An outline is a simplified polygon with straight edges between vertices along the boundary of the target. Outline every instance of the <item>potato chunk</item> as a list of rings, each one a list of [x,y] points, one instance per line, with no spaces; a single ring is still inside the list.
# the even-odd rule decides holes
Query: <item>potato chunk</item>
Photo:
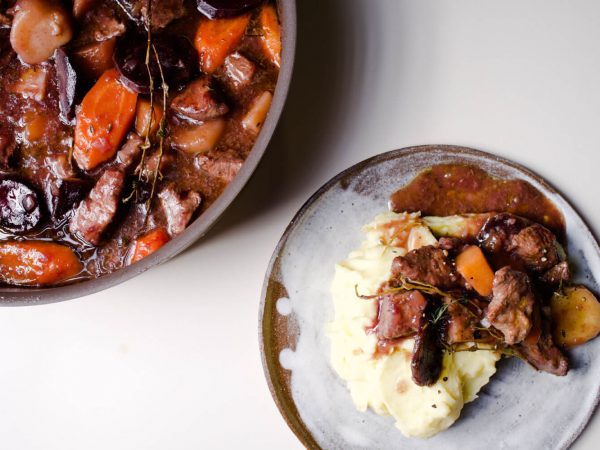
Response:
[[[69,42],[74,34],[70,18],[68,13],[58,0],[18,0],[16,4],[15,13],[11,29],[10,40],[12,47],[22,60],[28,64],[38,64],[50,58],[56,49]]]
[[[554,337],[557,344],[568,348],[580,345],[596,337],[600,332],[600,304],[596,298],[587,288],[580,286],[572,286],[564,289],[564,295],[555,294],[551,300],[551,311],[554,324]]]
[[[218,142],[225,129],[226,123],[224,119],[216,119],[198,125],[177,127],[171,131],[171,143],[176,148],[187,153],[193,154],[207,152],[213,149]]]
[[[242,120],[242,124],[244,128],[254,134],[258,134],[260,131],[265,120],[271,104],[273,96],[270,92],[266,91],[254,99],[249,111],[246,114]]]

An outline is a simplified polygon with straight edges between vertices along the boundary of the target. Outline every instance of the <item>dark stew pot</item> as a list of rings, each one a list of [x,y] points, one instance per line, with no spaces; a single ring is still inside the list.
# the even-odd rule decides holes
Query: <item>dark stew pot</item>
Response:
[[[8,0],[0,3],[0,162],[0,306],[46,304],[86,295],[114,286],[172,258],[203,236],[225,211],[251,177],[265,151],[281,115],[292,76],[296,36],[296,0],[110,0]]]

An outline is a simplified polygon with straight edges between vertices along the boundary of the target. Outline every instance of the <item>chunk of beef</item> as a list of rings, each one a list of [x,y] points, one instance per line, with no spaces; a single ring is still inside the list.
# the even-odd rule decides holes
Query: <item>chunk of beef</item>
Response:
[[[529,224],[527,220],[515,215],[506,213],[502,213],[491,217],[485,223],[478,235],[478,240],[482,248],[486,251],[492,253],[496,253],[504,250],[507,246],[511,237],[519,232]]]
[[[400,256],[395,258],[392,265],[392,274],[394,278],[404,277],[414,281],[424,282],[435,286],[442,289],[450,289],[460,285],[461,278],[447,257],[447,252],[441,249],[431,246],[425,246],[410,252],[404,256]]]
[[[201,198],[199,193],[192,191],[182,194],[177,193],[172,186],[166,186],[158,195],[167,223],[167,228],[170,235],[174,237],[182,233],[191,219],[193,214],[200,204]]]
[[[465,240],[460,238],[454,237],[441,237],[438,241],[438,248],[445,250],[452,254],[456,254],[460,252],[463,248],[470,244]]]
[[[143,143],[142,139],[135,133],[131,132],[128,136],[126,141],[118,152],[117,151],[116,160],[117,164],[124,170],[128,170],[132,167],[135,162],[137,162],[142,152],[141,147]]]
[[[195,165],[213,177],[220,179],[226,183],[231,182],[235,177],[243,165],[244,161],[234,150],[224,152],[212,152],[200,154],[195,158]]]
[[[533,310],[535,302],[535,297],[532,291],[529,278],[525,273],[514,270],[509,267],[505,267],[495,272],[493,284],[493,296],[487,310],[486,316],[491,325],[503,333],[505,342],[512,345],[523,341],[531,331]]]
[[[384,295],[380,301],[379,314],[376,329],[377,336],[381,339],[392,339],[399,338],[415,334],[418,331],[423,319],[423,315],[427,302],[426,298],[418,291],[406,291]]]
[[[98,245],[103,233],[113,220],[118,208],[120,196],[122,191],[125,179],[125,175],[123,171],[119,169],[107,169],[98,180],[86,199],[79,205],[70,221],[69,229],[72,233],[76,234],[91,244]]]
[[[415,383],[420,386],[430,386],[437,382],[441,373],[443,366],[443,352],[438,327],[424,319],[415,339],[411,364],[412,378]],[[426,311],[426,317],[430,318],[430,311]]]
[[[551,286],[558,286],[562,282],[566,282],[570,280],[571,274],[569,266],[567,261],[564,261],[557,264],[551,268],[542,275],[541,280],[545,283]]]
[[[254,63],[237,52],[227,56],[224,62],[224,72],[227,79],[227,84],[234,90],[240,89],[248,85],[251,81],[256,69],[256,67]]]
[[[567,358],[558,347],[554,344],[552,337],[548,320],[546,317],[543,321],[543,327],[542,332],[537,342],[531,343],[527,341],[515,346],[515,350],[533,366],[538,370],[548,372],[555,375],[562,376],[567,374],[569,367],[569,363]]]
[[[450,299],[443,299],[448,304],[447,311],[448,319],[446,323],[446,342],[451,345],[456,343],[473,342],[480,339],[480,332],[476,329],[480,327],[480,321],[482,317],[482,310],[477,307],[470,307],[454,300]]]
[[[554,235],[551,231],[539,224],[534,224],[524,228],[519,232],[509,238],[507,249],[515,254],[525,265],[530,270],[536,272],[542,272],[551,268],[559,262],[556,239]]]
[[[210,80],[206,77],[202,77],[192,82],[181,92],[174,98],[171,104],[171,109],[180,116],[198,121],[206,121],[220,117],[227,113],[229,109],[226,104],[217,100],[213,91],[210,86]]]
[[[123,35],[126,30],[126,24],[116,15],[111,6],[107,5],[101,5],[94,9],[93,13],[86,15],[81,27],[81,33],[76,37],[75,44],[77,47],[95,42],[105,41]]]
[[[149,13],[149,3],[151,8],[151,27],[154,31],[159,30],[165,27],[174,20],[183,17],[186,12],[185,4],[185,0],[151,0],[151,4],[148,0],[116,0],[130,17],[137,21],[148,23]]]
[[[144,164],[143,171],[143,176],[147,179],[153,179],[157,166],[160,162],[158,169],[162,174],[175,164],[175,156],[171,153],[165,150],[161,156],[159,156],[159,152],[157,150],[148,156]]]

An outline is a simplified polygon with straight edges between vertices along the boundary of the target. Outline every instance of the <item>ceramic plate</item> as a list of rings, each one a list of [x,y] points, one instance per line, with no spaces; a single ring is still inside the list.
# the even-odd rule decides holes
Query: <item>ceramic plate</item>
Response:
[[[570,352],[572,368],[565,378],[537,372],[514,358],[499,362],[497,373],[475,401],[466,405],[458,421],[449,429],[428,440],[406,439],[395,426],[392,417],[381,417],[370,411],[363,413],[356,411],[345,384],[332,369],[329,362],[330,343],[324,329],[334,316],[329,289],[334,273],[334,265],[359,246],[364,237],[359,229],[377,214],[386,210],[390,194],[409,181],[421,170],[440,163],[467,163],[479,166],[497,177],[525,179],[556,204],[565,217],[570,262],[574,263],[577,280],[598,293],[600,270],[600,250],[593,236],[581,218],[562,196],[534,173],[510,161],[467,148],[443,146],[424,146],[389,152],[359,163],[335,177],[319,190],[298,212],[281,239],[272,258],[266,277],[260,314],[261,349],[266,376],[273,396],[284,418],[305,446],[312,449],[406,449],[471,449],[492,448],[521,449],[563,449],[570,445],[586,425],[600,397],[600,338]]]

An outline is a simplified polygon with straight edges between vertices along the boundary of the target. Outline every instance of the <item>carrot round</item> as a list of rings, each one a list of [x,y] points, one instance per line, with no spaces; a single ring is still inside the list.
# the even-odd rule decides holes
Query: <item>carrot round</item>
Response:
[[[164,228],[157,228],[141,236],[136,240],[130,262],[132,264],[150,255],[166,244],[171,238]]]
[[[465,279],[470,286],[474,288],[477,293],[483,296],[489,296],[492,292],[494,274],[483,253],[479,247],[473,245],[465,248],[456,258],[456,266],[457,270]]]
[[[198,27],[195,38],[195,47],[199,54],[201,68],[204,73],[211,74],[222,65],[225,59],[238,44],[244,35],[251,17],[247,14],[231,18],[210,19],[202,19]]]
[[[83,269],[83,265],[75,253],[67,246],[45,241],[5,241],[0,244],[0,281],[11,285],[39,286],[55,284],[68,279],[78,274]]]
[[[275,7],[271,4],[266,4],[261,10],[259,18],[259,22],[262,29],[261,41],[263,48],[270,60],[275,66],[280,67],[281,59],[281,33],[279,21]]]
[[[75,131],[73,155],[81,169],[90,170],[113,157],[118,149],[120,144],[127,133],[134,119],[136,108],[137,94],[126,87],[119,81],[119,72],[115,69],[108,69],[101,77],[83,99],[77,118]]]

